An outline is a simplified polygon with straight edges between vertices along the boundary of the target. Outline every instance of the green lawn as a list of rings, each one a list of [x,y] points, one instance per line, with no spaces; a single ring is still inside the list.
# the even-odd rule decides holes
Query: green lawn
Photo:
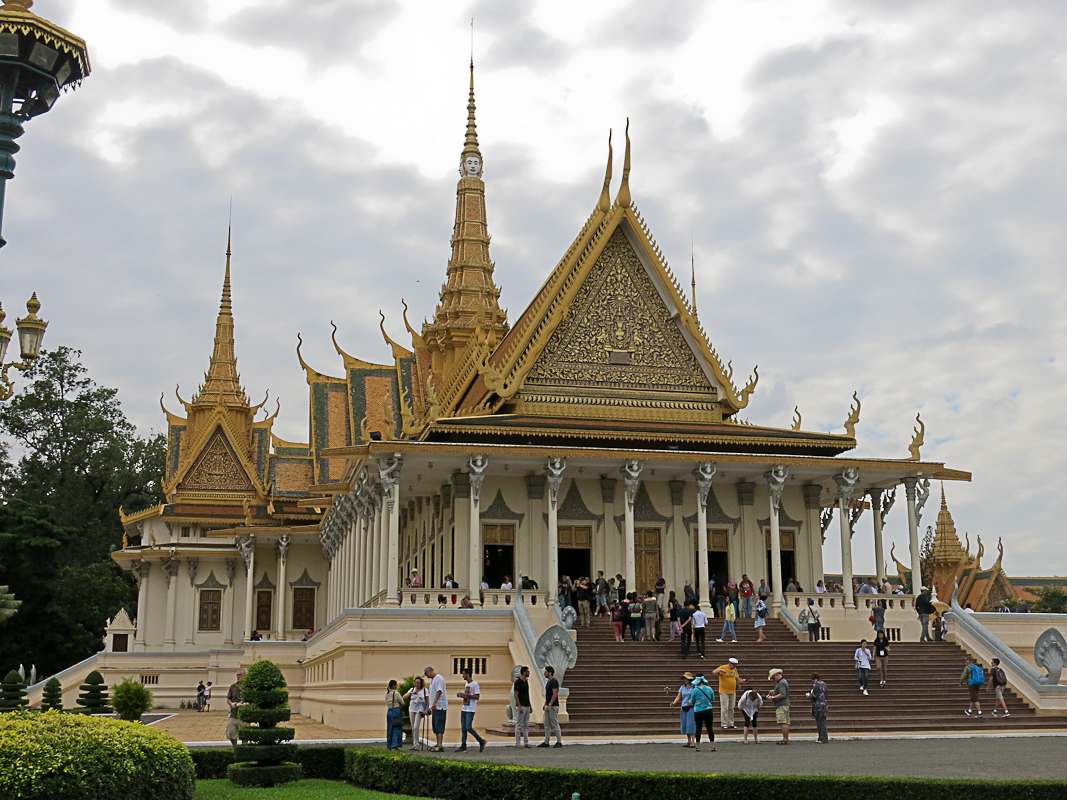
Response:
[[[304,780],[272,788],[245,788],[239,787],[228,780],[199,780],[197,784],[194,800],[425,800],[403,795],[388,794],[353,787],[341,782],[326,780]]]

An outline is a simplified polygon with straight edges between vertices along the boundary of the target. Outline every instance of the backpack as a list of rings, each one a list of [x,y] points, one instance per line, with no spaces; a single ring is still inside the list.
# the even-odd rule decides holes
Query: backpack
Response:
[[[984,670],[981,666],[975,665],[971,665],[971,676],[968,682],[968,685],[983,685],[985,682],[985,677]]]
[[[1007,680],[1004,671],[999,667],[994,667],[991,671],[992,684],[995,686],[1003,686],[1007,685]]]
[[[765,619],[767,616],[767,610],[765,606],[757,611],[757,614],[760,619]]]

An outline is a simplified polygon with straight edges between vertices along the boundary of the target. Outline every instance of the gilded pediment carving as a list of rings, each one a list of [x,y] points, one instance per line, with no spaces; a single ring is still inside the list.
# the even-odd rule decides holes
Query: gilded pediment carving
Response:
[[[255,490],[235,451],[220,427],[216,428],[189,471],[179,486],[179,491],[236,492],[251,492]]]

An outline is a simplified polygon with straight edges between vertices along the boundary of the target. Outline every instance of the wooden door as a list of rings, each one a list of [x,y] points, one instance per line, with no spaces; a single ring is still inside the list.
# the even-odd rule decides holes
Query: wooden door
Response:
[[[293,619],[292,628],[297,631],[315,630],[315,588],[293,588]]]
[[[648,590],[654,590],[657,575],[662,571],[661,558],[661,535],[658,528],[634,528],[635,544],[636,584],[632,589],[642,594]]]
[[[271,631],[273,627],[272,610],[272,606],[273,592],[261,590],[256,592],[256,601],[255,628],[262,634]]]

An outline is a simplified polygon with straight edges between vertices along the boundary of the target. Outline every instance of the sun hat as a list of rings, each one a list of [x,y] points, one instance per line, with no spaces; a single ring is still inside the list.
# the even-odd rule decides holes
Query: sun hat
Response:
[[[783,674],[782,670],[778,668],[774,668],[769,671],[768,678],[769,680],[773,680],[776,674]]]
[[[701,675],[694,678],[692,682],[696,685],[699,685],[707,682],[704,676]]]
[[[695,676],[690,672],[685,672],[682,676],[684,679],[692,681],[692,679],[693,681]]]
[[[736,658],[730,658],[729,657],[728,662],[732,664],[737,665],[739,664],[739,660]]]

